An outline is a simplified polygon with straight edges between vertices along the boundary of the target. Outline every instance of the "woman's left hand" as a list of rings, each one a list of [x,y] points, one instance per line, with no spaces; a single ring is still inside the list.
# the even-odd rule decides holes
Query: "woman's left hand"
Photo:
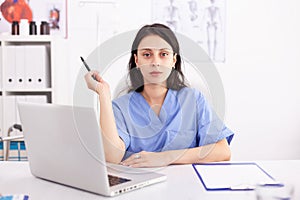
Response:
[[[121,164],[125,166],[136,167],[159,167],[166,166],[170,164],[166,156],[166,152],[151,152],[141,151],[141,152],[133,154],[125,160],[124,161],[119,164]]]

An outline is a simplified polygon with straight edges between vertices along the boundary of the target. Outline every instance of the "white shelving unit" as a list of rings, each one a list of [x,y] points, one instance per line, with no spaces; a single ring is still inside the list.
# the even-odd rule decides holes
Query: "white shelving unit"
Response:
[[[15,123],[20,123],[19,120],[17,106],[17,102],[22,101],[26,101],[51,103],[55,103],[54,86],[55,88],[54,79],[54,74],[55,53],[54,49],[56,41],[52,36],[44,36],[40,35],[28,36],[17,36],[13,35],[1,36],[0,34],[0,136],[7,136],[8,128]],[[18,133],[11,133],[13,135]]]

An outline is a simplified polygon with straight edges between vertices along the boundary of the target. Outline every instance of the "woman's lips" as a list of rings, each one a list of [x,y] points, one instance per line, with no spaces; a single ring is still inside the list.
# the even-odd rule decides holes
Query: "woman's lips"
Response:
[[[154,71],[149,73],[153,76],[157,76],[163,73],[158,71]]]

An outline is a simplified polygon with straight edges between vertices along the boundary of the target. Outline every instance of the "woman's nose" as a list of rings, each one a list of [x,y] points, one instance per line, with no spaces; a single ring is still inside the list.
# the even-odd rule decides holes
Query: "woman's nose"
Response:
[[[160,60],[158,55],[154,55],[152,61],[152,63],[151,63],[153,67],[161,66],[160,65]]]

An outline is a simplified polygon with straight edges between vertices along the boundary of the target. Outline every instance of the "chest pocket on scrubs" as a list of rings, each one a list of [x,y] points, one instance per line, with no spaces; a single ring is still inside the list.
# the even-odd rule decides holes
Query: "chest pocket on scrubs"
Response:
[[[197,146],[196,145],[196,131],[192,130],[181,130],[177,131],[170,130],[166,131],[167,136],[165,144],[163,148],[163,151],[170,150],[184,149]]]

